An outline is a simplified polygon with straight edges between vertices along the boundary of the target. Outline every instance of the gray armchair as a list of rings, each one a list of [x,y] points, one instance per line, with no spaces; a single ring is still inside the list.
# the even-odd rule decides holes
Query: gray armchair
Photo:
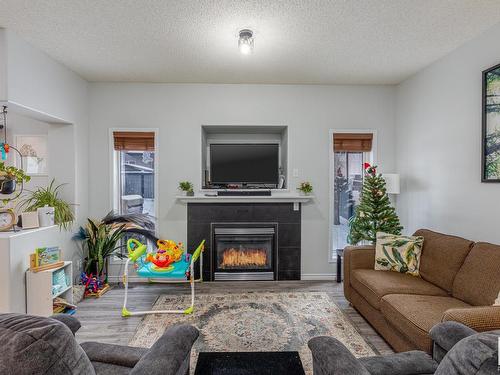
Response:
[[[0,341],[2,348],[0,352],[0,374],[6,373],[27,374],[49,374],[53,375],[66,374],[105,375],[109,374],[152,375],[185,375],[189,373],[189,364],[191,349],[199,334],[196,328],[186,325],[173,326],[164,333],[150,349],[100,343],[96,342],[86,342],[79,345],[73,336],[81,326],[76,318],[65,315],[56,315],[51,318],[45,318],[20,314],[0,314]]]
[[[431,329],[430,334],[434,342],[433,357],[422,351],[411,351],[382,356],[355,358],[347,348],[337,340],[331,337],[317,337],[310,340],[308,344],[313,356],[313,369],[314,375],[334,375],[338,374],[347,375],[436,375],[497,374],[498,352],[498,337],[500,337],[500,331],[495,331],[479,333],[459,323],[449,321],[436,325]]]

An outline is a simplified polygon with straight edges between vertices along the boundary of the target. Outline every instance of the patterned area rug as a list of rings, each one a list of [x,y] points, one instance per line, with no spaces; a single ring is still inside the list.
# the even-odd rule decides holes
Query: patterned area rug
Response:
[[[168,314],[145,315],[129,345],[149,348],[169,326],[176,324],[192,324],[200,330],[200,336],[193,348],[191,367],[195,367],[198,352],[203,351],[299,351],[307,375],[312,373],[312,356],[306,344],[310,338],[322,335],[332,336],[340,340],[356,357],[375,355],[373,351],[326,293],[273,293],[260,293],[196,295],[195,313],[189,316]],[[155,303],[153,309],[161,309],[184,308],[189,305],[189,296],[175,296],[161,295]]]

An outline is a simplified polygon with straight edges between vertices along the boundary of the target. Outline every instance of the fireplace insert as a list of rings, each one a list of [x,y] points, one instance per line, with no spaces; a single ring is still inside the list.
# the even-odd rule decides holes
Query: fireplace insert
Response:
[[[267,226],[269,227],[219,226],[213,226],[213,243],[212,250],[213,280],[275,280],[276,248],[276,226]]]

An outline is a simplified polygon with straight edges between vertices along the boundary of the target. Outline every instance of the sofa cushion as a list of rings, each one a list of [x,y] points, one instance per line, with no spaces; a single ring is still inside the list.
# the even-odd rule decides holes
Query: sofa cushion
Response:
[[[383,297],[380,304],[380,309],[386,320],[411,342],[412,342],[420,349],[430,353],[432,349],[432,342],[429,333],[430,329],[436,324],[440,322],[444,312],[450,308],[465,307],[470,306],[462,301],[452,297],[421,295],[395,294],[391,294]]]
[[[383,296],[389,294],[420,294],[427,295],[448,296],[447,292],[428,282],[420,278],[406,274],[368,269],[356,269],[351,272],[351,277],[350,281],[353,288],[369,302],[375,309],[380,309],[380,301]]]
[[[0,354],[0,374],[49,374],[53,375],[78,374],[95,374],[92,364],[81,347],[76,341],[70,329],[62,323],[53,319],[21,314],[0,314],[0,340],[2,347]]]
[[[433,374],[436,370],[439,364],[431,358],[428,354],[422,351],[406,351],[406,352],[390,354],[382,356],[362,357],[357,360],[369,371],[370,375],[408,375]]]
[[[430,282],[451,293],[454,279],[463,263],[474,242],[458,237],[439,233],[428,230],[422,229],[415,232],[413,236],[423,236],[424,240],[419,271],[422,278]]]
[[[478,242],[472,248],[455,278],[452,292],[453,296],[466,302],[472,305],[483,306],[493,305],[500,291],[500,246],[482,242]]]

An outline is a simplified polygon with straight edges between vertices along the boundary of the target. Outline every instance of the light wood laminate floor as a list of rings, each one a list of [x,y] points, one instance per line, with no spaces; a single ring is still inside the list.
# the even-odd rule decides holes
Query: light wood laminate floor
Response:
[[[327,292],[335,302],[352,322],[359,332],[372,347],[381,354],[388,354],[393,352],[389,345],[383,340],[357,311],[349,305],[343,294],[342,284],[329,281],[290,281],[268,282],[205,282],[196,284],[196,293],[202,294],[207,293],[239,293],[247,291],[260,291],[283,292],[289,291],[308,292]],[[81,342],[88,341],[95,341],[126,345],[133,336],[142,317],[121,318],[121,307],[123,302],[124,290],[121,285],[115,285],[112,289],[99,299],[86,299],[79,303],[76,316],[83,325],[77,334],[77,340]],[[133,309],[149,309],[160,294],[189,294],[189,284],[130,284],[129,291],[129,301],[128,308]]]

